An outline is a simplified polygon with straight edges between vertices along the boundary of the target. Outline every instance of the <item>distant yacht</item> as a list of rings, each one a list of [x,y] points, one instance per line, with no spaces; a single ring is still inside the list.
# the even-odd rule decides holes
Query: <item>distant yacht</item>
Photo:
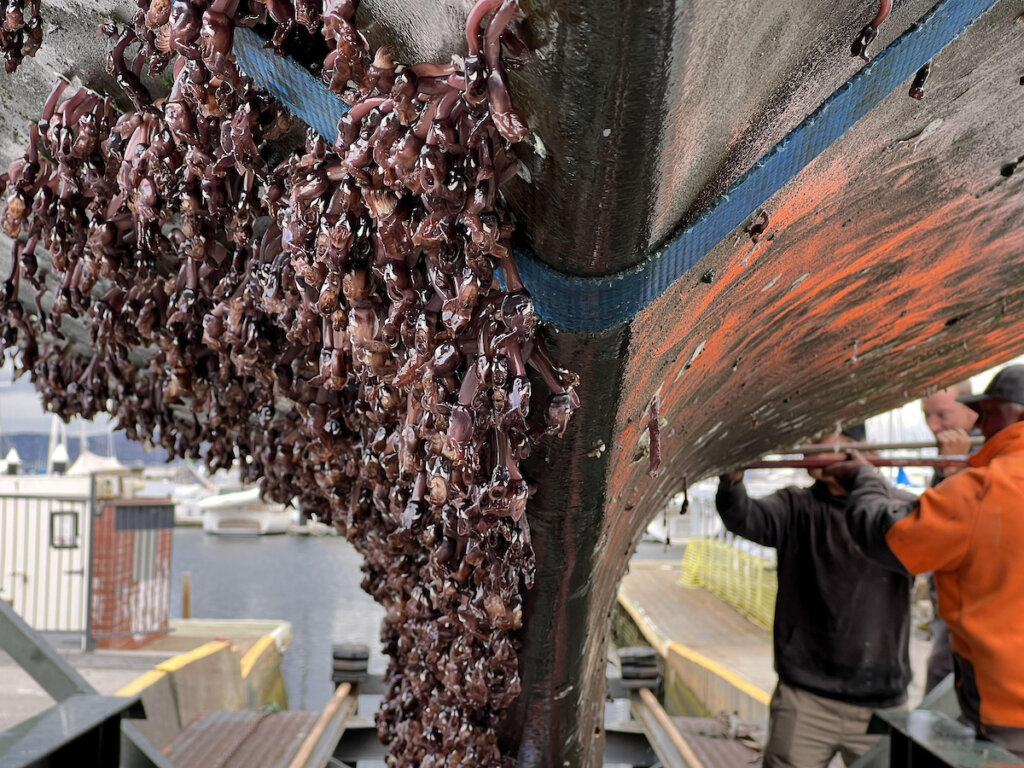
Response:
[[[88,475],[99,472],[106,473],[111,473],[129,471],[129,469],[114,456],[101,456],[83,447],[76,459],[66,471],[67,476],[77,476]]]
[[[288,533],[289,526],[297,512],[280,504],[263,501],[260,496],[260,490],[257,486],[245,490],[223,493],[201,499],[196,504],[202,514],[203,529],[208,533],[223,535],[245,536]]]

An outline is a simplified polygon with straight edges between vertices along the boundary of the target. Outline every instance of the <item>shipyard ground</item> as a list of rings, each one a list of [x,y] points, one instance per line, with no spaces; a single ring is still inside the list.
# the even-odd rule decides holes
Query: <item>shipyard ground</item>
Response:
[[[161,665],[175,664],[174,660],[185,658],[194,651],[230,637],[230,650],[224,653],[236,663],[206,663],[195,671],[203,676],[203,687],[227,689],[236,684],[234,666],[250,652],[279,664],[279,653],[272,647],[274,638],[281,635],[290,636],[290,627],[271,621],[251,621],[171,620],[172,634],[148,644],[145,649],[129,651],[82,651],[79,636],[50,634],[45,636],[101,695],[114,695]],[[55,702],[10,656],[0,650],[0,733],[53,706]]]
[[[619,604],[629,615],[647,643],[659,649],[666,662],[669,681],[685,684],[713,715],[721,710],[738,711],[742,718],[767,720],[767,705],[777,679],[773,669],[771,633],[748,619],[724,601],[701,588],[681,585],[682,558],[658,556],[657,560],[634,558],[619,590]],[[914,678],[908,690],[910,707],[916,706],[922,699],[930,642],[912,635],[910,650]]]

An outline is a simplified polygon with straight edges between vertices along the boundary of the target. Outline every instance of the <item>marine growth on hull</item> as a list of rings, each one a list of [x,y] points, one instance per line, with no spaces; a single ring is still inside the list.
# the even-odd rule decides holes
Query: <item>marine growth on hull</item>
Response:
[[[377,719],[394,765],[494,766],[515,764],[499,747],[495,726],[520,692],[515,632],[521,627],[521,591],[532,586],[534,563],[526,511],[530,485],[518,465],[537,442],[559,436],[577,405],[576,378],[550,360],[533,306],[517,275],[509,245],[512,222],[499,190],[518,170],[513,148],[529,131],[509,96],[507,71],[526,65],[530,54],[514,30],[521,13],[515,0],[480,0],[465,21],[468,55],[439,63],[400,64],[385,46],[372,51],[358,29],[353,0],[141,0],[131,26],[102,25],[111,47],[108,67],[124,94],[102,94],[58,80],[30,132],[29,146],[3,175],[3,231],[15,240],[13,270],[0,289],[0,326],[4,349],[33,380],[49,408],[65,417],[110,412],[130,437],[161,445],[174,456],[203,458],[212,470],[240,462],[245,480],[262,479],[264,494],[280,502],[298,498],[306,510],[331,519],[365,556],[365,587],[387,610],[382,639],[391,659],[388,694]],[[238,68],[232,51],[234,31],[254,27],[279,52],[326,50],[323,61],[307,62],[350,107],[331,142],[302,127]]]

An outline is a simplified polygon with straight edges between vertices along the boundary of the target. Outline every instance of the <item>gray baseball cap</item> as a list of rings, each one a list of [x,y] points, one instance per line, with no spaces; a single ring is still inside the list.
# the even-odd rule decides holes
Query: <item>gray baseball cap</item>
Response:
[[[966,395],[955,398],[957,401],[976,409],[977,404],[985,400],[996,398],[1010,402],[1024,405],[1024,365],[1010,365],[999,371],[991,381],[983,393],[976,395]]]
[[[842,428],[841,434],[857,442],[865,442],[867,438],[866,433],[866,425],[862,422],[860,423],[850,424]]]

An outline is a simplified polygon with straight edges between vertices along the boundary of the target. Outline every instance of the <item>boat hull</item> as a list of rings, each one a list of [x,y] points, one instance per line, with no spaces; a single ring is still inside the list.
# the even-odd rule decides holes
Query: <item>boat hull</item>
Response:
[[[251,536],[284,534],[288,532],[291,516],[288,510],[282,507],[268,506],[261,508],[251,508],[247,507],[210,510],[204,510],[202,516],[202,527],[206,533],[224,536]]]
[[[937,57],[924,101],[908,99],[905,88],[891,94],[779,190],[756,203],[768,214],[765,229],[752,238],[749,221],[702,249],[694,266],[637,315],[600,333],[550,333],[555,359],[580,375],[582,405],[563,440],[537,451],[524,468],[535,489],[528,514],[537,556],[536,586],[525,595],[520,666],[523,693],[503,724],[505,751],[519,756],[519,766],[600,765],[608,619],[634,543],[654,514],[686,483],[743,464],[769,450],[807,438],[838,420],[861,419],[1019,355],[1024,275],[1024,174],[1018,171],[1024,128],[1020,105],[1018,6],[1002,0]],[[865,3],[735,3],[536,0],[524,24],[531,46],[544,54],[511,78],[513,92],[535,132],[534,150],[523,149],[521,178],[507,191],[518,220],[539,258],[565,275],[615,276],[643,263],[672,233],[728,206],[727,190],[819,107],[864,65],[849,55],[849,44],[870,16]],[[464,12],[438,13],[436,0],[364,0],[360,13],[373,17],[373,43],[392,42],[403,60],[440,61],[460,44]],[[872,47],[876,57],[936,3],[911,0],[898,6]],[[27,103],[10,109],[3,136],[16,136],[24,113],[36,114],[55,77],[50,71],[25,90]],[[649,413],[656,400],[663,417],[660,475],[650,477]],[[63,332],[84,344],[89,330],[65,316]],[[261,528],[210,523],[214,532],[252,535]],[[21,156],[22,145],[7,144],[3,164]],[[9,270],[10,242],[0,248],[0,267]],[[34,72],[27,63],[17,75],[23,83]],[[102,72],[103,49],[92,70]]]

